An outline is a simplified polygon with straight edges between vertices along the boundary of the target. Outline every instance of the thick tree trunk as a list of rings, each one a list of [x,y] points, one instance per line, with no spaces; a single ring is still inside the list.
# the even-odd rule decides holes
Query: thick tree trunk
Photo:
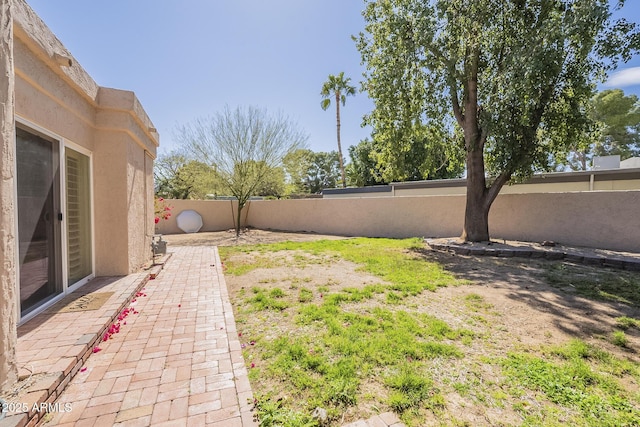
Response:
[[[483,154],[482,150],[478,148],[467,151],[467,193],[464,223],[461,239],[474,242],[487,241],[489,240],[488,216],[490,204],[487,203],[487,194]]]
[[[474,200],[470,202],[468,198],[465,213],[465,223],[461,237],[462,240],[472,242],[484,242],[489,241],[488,216],[488,209],[485,209],[483,205],[477,201]]]
[[[460,105],[454,90],[453,97],[454,113],[458,122],[463,129],[465,141],[467,174],[467,193],[464,224],[461,239],[466,241],[479,242],[489,240],[488,214],[492,202],[496,194],[486,187],[484,160],[484,147],[487,135],[486,130],[481,127],[480,122],[481,109],[478,103],[478,85],[479,51],[468,49],[465,64],[465,73],[467,77],[464,87],[463,96],[463,103],[464,109],[460,109]]]
[[[14,90],[13,33],[12,0],[0,0],[0,267],[0,326],[0,392],[8,390],[17,380],[16,346],[17,342],[17,314],[16,271],[15,204],[14,192],[15,188],[15,155]]]
[[[461,240],[476,242],[490,241],[488,220],[490,208],[498,195],[501,189],[511,179],[511,173],[504,171],[487,188],[484,165],[483,151],[479,150],[475,150],[467,153],[467,193],[464,224]]]
[[[341,173],[342,187],[346,189],[346,179],[341,145],[340,132],[340,126],[341,128],[340,119],[340,92],[336,91],[336,109],[337,131],[337,139],[339,159],[339,164]]]

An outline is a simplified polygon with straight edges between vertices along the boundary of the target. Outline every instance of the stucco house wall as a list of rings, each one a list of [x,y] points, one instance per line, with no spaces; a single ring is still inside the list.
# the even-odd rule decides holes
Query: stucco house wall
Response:
[[[114,135],[106,131],[98,131],[95,137],[96,145],[94,153],[94,205],[96,274],[100,276],[116,274],[126,274],[129,270],[128,247],[127,198],[116,196],[127,194],[127,180],[122,179],[127,174],[126,139],[124,135]]]
[[[15,344],[17,336],[16,326],[20,320],[18,242],[16,159],[16,126],[26,129],[29,133],[45,137],[59,153],[53,162],[59,162],[61,171],[65,170],[63,154],[71,150],[79,153],[90,165],[82,177],[88,177],[90,193],[84,200],[90,200],[92,271],[86,278],[102,275],[124,275],[136,271],[151,258],[150,244],[153,232],[153,163],[160,140],[153,124],[135,94],[131,91],[100,87],[79,64],[24,0],[0,0],[0,134],[2,138],[0,149],[0,232],[3,238],[0,249],[0,389],[5,390],[16,378]],[[64,209],[65,176],[60,172],[61,223],[66,220]],[[37,309],[41,310],[66,294],[71,284],[64,284],[60,295]],[[65,235],[55,250],[65,252]]]
[[[151,121],[133,92],[101,87],[93,80],[23,0],[16,0],[14,4],[14,46],[16,85],[16,97],[15,112],[18,117],[91,151],[93,156],[93,183],[96,275],[115,275],[131,273],[148,261],[150,254],[152,212],[148,212],[148,207],[153,198],[153,187],[144,184],[152,178],[152,168],[145,163],[154,161],[159,140]],[[61,65],[55,58],[57,54],[70,59],[72,66]]]
[[[11,25],[13,12],[12,3],[7,0],[0,0],[0,391],[6,391],[17,379],[16,343],[17,339],[17,321],[18,315],[15,306],[17,299],[16,278],[16,240],[14,224],[15,220],[15,183],[14,172],[15,145],[14,104],[15,99],[14,86],[13,26]]]

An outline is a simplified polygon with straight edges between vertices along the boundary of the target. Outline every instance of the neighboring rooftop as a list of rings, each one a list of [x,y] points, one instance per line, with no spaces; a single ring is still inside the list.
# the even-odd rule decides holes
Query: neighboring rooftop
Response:
[[[503,187],[500,194],[515,193],[578,191],[621,190],[640,190],[640,167],[632,167],[636,161],[640,164],[640,158],[631,158],[632,162],[625,163],[625,167],[586,171],[561,172],[536,174],[524,182]],[[324,197],[373,197],[390,196],[464,194],[466,190],[466,178],[446,179],[401,182],[393,182],[387,185],[382,185],[354,188],[343,188],[325,189],[322,193]]]

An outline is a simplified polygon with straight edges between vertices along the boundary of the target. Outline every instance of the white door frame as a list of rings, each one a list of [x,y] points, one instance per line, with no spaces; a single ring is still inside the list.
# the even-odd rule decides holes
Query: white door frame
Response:
[[[19,251],[16,249],[16,269],[15,273],[16,289],[16,304],[17,316],[19,325],[31,319],[86,283],[95,277],[95,231],[94,208],[93,173],[93,155],[91,151],[48,130],[16,114],[15,119],[15,127],[19,126],[28,131],[41,134],[57,142],[59,154],[59,184],[60,192],[59,199],[60,209],[63,215],[63,220],[61,226],[60,250],[61,254],[61,264],[62,292],[48,301],[22,317],[20,306],[20,270]],[[68,231],[66,217],[66,168],[65,155],[67,147],[89,157],[89,168],[91,235],[91,244],[92,254],[91,265],[92,269],[91,274],[71,286],[68,286],[68,252],[67,248],[68,236]],[[16,245],[19,241],[18,217],[16,213],[15,218],[15,227]],[[14,194],[17,210],[17,181],[14,187]],[[17,170],[17,164],[14,164],[14,170]]]

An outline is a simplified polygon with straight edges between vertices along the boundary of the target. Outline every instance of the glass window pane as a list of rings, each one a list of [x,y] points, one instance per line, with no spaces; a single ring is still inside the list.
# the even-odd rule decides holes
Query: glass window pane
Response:
[[[89,157],[69,148],[66,148],[66,210],[68,262],[68,282],[69,286],[92,274],[92,255],[91,224],[90,161]]]

